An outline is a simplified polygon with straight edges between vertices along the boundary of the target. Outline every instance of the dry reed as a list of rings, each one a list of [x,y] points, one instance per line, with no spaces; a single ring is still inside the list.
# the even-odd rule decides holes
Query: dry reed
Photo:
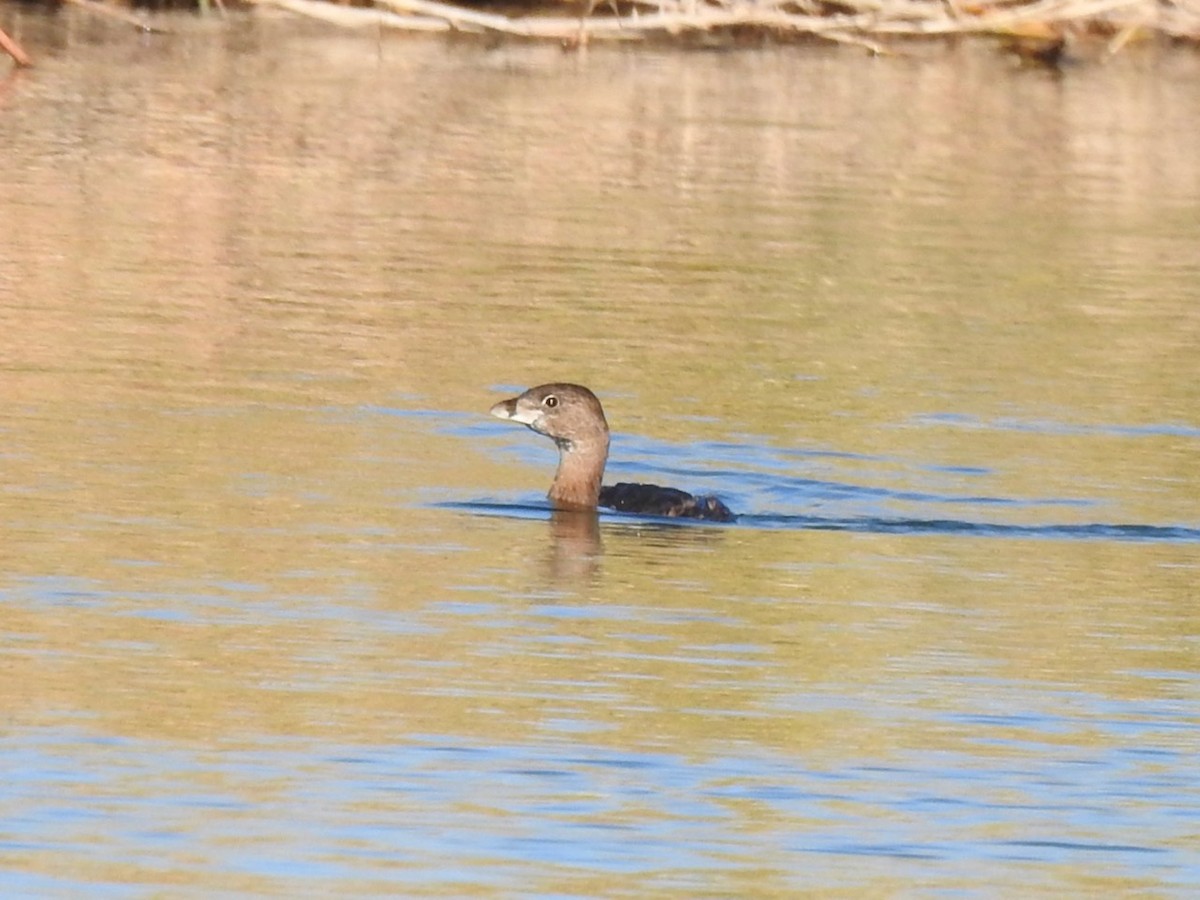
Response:
[[[250,0],[350,28],[378,28],[420,31],[450,31],[558,41],[571,48],[595,41],[630,41],[692,38],[704,42],[770,37],[779,40],[809,37],[858,45],[874,52],[886,52],[897,40],[931,36],[982,35],[1002,38],[1018,52],[1046,62],[1060,62],[1064,55],[1101,57],[1115,53],[1136,38],[1159,36],[1200,45],[1200,0],[864,0],[618,0],[592,0],[575,15],[536,12],[512,16],[434,0],[375,0],[371,7],[337,5],[319,0]]]

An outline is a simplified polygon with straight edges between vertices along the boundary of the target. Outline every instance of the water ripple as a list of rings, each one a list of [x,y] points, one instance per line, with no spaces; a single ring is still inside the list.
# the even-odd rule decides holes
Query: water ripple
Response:
[[[630,524],[687,527],[732,527],[808,531],[840,531],[860,533],[928,535],[1057,540],[1186,543],[1200,543],[1200,528],[1126,523],[1100,523],[1025,525],[982,522],[953,519],[892,518],[871,516],[855,517],[833,517],[786,515],[739,515],[736,523],[724,524],[685,519],[637,515],[600,511],[598,520],[607,525]],[[480,515],[530,519],[547,519],[552,512],[548,505],[532,503],[522,504],[476,501],[444,501],[431,504],[434,508],[466,511]]]

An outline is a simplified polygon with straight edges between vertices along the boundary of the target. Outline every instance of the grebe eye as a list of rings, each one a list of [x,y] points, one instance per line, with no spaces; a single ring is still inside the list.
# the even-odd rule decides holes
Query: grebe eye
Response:
[[[552,409],[558,406],[558,398],[554,395],[548,395],[543,401],[544,405]]]

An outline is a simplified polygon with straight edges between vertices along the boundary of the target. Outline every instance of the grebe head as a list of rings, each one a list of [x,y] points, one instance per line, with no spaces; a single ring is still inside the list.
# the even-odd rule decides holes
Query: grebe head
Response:
[[[564,451],[608,442],[608,427],[600,401],[588,388],[572,383],[549,383],[532,388],[517,397],[497,403],[491,407],[490,415],[524,424],[534,431],[551,438]]]

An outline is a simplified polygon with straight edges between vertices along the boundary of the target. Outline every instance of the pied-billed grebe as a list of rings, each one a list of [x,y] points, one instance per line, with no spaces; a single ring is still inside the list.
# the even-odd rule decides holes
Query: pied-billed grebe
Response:
[[[609,447],[609,431],[601,403],[587,387],[568,383],[552,383],[534,387],[517,397],[497,403],[490,410],[491,415],[520,423],[554,440],[560,451],[559,465],[548,495],[554,507],[566,509],[592,509],[601,506],[627,512],[661,516],[694,518],[725,522],[734,521],[735,516],[720,500],[712,496],[697,497],[680,490],[647,484],[621,483],[606,487],[601,485]]]

